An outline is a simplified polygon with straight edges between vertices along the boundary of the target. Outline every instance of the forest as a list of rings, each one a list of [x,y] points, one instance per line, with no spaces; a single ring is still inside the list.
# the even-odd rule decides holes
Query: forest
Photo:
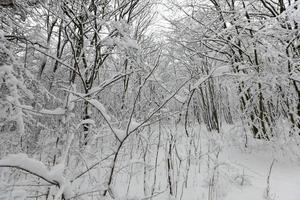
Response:
[[[216,200],[300,200],[300,192],[300,1],[296,0],[0,0],[0,200]]]

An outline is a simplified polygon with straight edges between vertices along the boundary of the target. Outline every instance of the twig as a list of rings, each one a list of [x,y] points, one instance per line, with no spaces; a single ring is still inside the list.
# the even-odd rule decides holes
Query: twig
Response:
[[[273,159],[273,160],[270,166],[268,175],[267,180],[267,186],[265,196],[266,199],[270,199],[270,179],[273,166],[276,160],[277,159]]]

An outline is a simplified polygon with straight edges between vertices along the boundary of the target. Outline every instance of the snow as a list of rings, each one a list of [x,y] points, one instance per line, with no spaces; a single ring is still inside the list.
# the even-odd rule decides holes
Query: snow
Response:
[[[81,121],[76,127],[76,129],[79,129],[81,125],[88,124],[89,124],[95,127],[96,125],[94,120],[92,119],[85,119]]]
[[[184,103],[187,99],[187,97],[186,96],[182,96],[177,94],[178,95],[176,95],[173,97],[182,103]]]
[[[232,26],[232,24],[231,23],[226,21],[225,23],[227,28],[231,28]]]
[[[296,81],[299,82],[300,82],[300,78],[299,75],[293,74],[291,75],[291,79]]]
[[[121,129],[114,129],[115,132],[118,137],[121,141],[126,137],[126,131]]]
[[[300,23],[300,14],[299,10],[298,10],[300,5],[300,3],[297,1],[295,1],[292,5],[287,8],[287,12],[290,12],[291,14],[292,19],[298,23]],[[298,8],[298,9],[294,9],[297,8]]]
[[[230,72],[231,68],[230,66],[219,66],[215,68],[211,70],[211,71],[208,75],[204,75],[193,85],[191,89],[193,90],[197,88],[207,80],[212,77],[218,77],[224,75],[229,72]]]
[[[267,187],[267,179],[271,163],[275,158],[275,162],[271,172],[270,181],[270,199],[283,200],[299,200],[300,194],[299,186],[300,184],[300,162],[291,160],[292,158],[282,154],[278,149],[279,145],[277,143],[263,142],[253,139],[248,143],[251,143],[248,148],[241,147],[240,143],[231,142],[230,132],[226,132],[224,138],[212,138],[218,142],[215,144],[210,142],[212,136],[204,136],[202,139],[204,144],[210,143],[210,144],[220,146],[221,150],[218,163],[223,164],[219,166],[219,173],[223,176],[225,175],[234,181],[226,181],[220,185],[222,191],[219,192],[222,194],[218,199],[231,200],[239,200],[243,199],[248,200],[265,200],[265,191]],[[186,196],[182,199],[197,199],[196,197]],[[242,176],[244,179],[244,185],[239,184]],[[223,177],[224,180],[228,179]]]
[[[203,75],[191,88],[191,90],[197,89],[198,87],[208,79],[211,77],[207,75]]]
[[[105,87],[111,83],[112,83],[118,80],[126,74],[119,73],[115,75],[109,79],[105,80],[98,85],[93,87],[89,90],[88,94],[82,94],[78,93],[75,95],[82,97],[92,96],[93,95],[99,92],[105,88]]]
[[[89,99],[91,100],[87,100],[87,101],[100,111],[103,116],[106,120],[111,121],[111,118],[108,113],[107,113],[105,108],[103,104],[97,100],[95,99]]]
[[[239,152],[234,152],[232,150],[228,156],[228,161],[240,169],[245,171],[245,176],[250,178],[250,184],[243,187],[232,187],[227,196],[224,200],[229,200],[252,199],[261,200],[265,199],[264,195],[267,185],[267,178],[269,169],[272,162],[273,156],[271,156],[272,152],[267,151],[263,152],[259,152],[258,151],[259,155],[253,154],[243,154]],[[300,196],[300,192],[299,188],[300,182],[300,164],[291,164],[283,160],[279,160],[274,163],[274,167],[272,169],[270,180],[270,195],[274,197],[273,199],[282,200],[298,200]]]
[[[137,41],[130,38],[126,38],[124,42],[124,45],[130,48],[139,49],[139,45],[138,45]]]
[[[216,133],[209,133],[203,128],[194,127],[190,132],[200,132],[201,154],[197,156],[192,153],[191,158],[191,165],[189,172],[188,187],[181,190],[181,185],[186,175],[186,163],[188,156],[188,146],[189,140],[179,136],[185,128],[179,127],[177,131],[173,129],[172,131],[175,135],[179,134],[176,140],[176,153],[182,162],[180,169],[176,163],[172,173],[174,176],[178,189],[177,197],[170,197],[168,193],[168,189],[166,185],[166,149],[162,148],[159,154],[157,177],[155,192],[160,193],[152,199],[157,200],[174,199],[191,200],[208,199],[209,191],[211,191],[214,200],[266,200],[265,193],[267,186],[267,179],[271,163],[275,159],[270,178],[270,199],[279,200],[299,200],[300,192],[299,188],[300,182],[300,161],[293,159],[291,155],[285,156],[287,149],[280,151],[278,147],[287,145],[270,142],[266,142],[249,138],[248,144],[248,148],[243,147],[243,141],[236,136],[242,133],[231,128],[221,135]],[[137,171],[132,180],[129,194],[122,186],[127,183],[125,176],[119,176],[117,183],[114,187],[114,191],[119,199],[142,199],[145,197],[143,191],[143,171]],[[137,162],[131,162],[141,158],[137,157],[130,160],[124,160],[122,164],[124,168],[132,165],[136,168],[141,165],[147,165],[147,163]],[[210,182],[214,173],[215,175],[214,183],[212,187]],[[146,182],[151,185],[151,178]],[[218,151],[220,156],[215,157]],[[181,191],[184,192],[181,198]]]
[[[75,103],[76,97],[71,93],[70,92],[68,99],[69,97],[67,104],[68,102],[67,106],[69,111],[72,111],[75,107]]]
[[[137,128],[140,124],[139,122],[138,122],[134,119],[132,119],[130,125],[129,132]]]
[[[114,131],[118,137],[121,141],[127,136],[126,131],[127,130],[123,129],[114,128]],[[138,126],[139,128],[140,123],[138,122],[133,118],[130,122],[130,124],[128,132],[129,133],[136,129]]]
[[[53,115],[64,115],[65,113],[65,109],[58,107],[58,108],[51,110],[46,109],[42,109],[38,112],[42,114]]]
[[[265,200],[265,193],[267,186],[267,179],[271,163],[275,159],[270,178],[270,199],[279,200],[299,200],[300,192],[299,188],[300,182],[300,162],[294,158],[285,156],[287,152],[277,147],[283,147],[294,144],[286,143],[266,142],[249,138],[247,149],[240,143],[244,142],[237,137],[241,132],[229,128],[221,134],[207,132],[202,127],[195,127],[190,130],[191,133],[201,133],[200,137],[201,141],[201,154],[197,155],[192,153],[191,157],[191,166],[189,172],[188,187],[183,189],[182,200],[189,200],[208,199],[209,188],[212,175],[216,175],[214,184],[213,195],[215,200],[239,200],[243,199],[248,200]],[[34,159],[28,158],[26,154],[10,155],[0,161],[0,166],[8,165],[22,168],[53,182],[59,183],[60,187],[56,194],[55,199],[59,199],[62,194],[68,197],[74,196],[71,183],[64,176],[65,166],[63,162],[53,166],[50,170],[41,162]],[[125,191],[127,187],[122,187],[128,183],[126,178],[128,175],[117,175],[116,183],[113,187],[114,195],[120,199],[142,199],[145,197],[143,193],[143,171],[139,171],[144,167],[153,169],[153,163],[146,162],[139,157],[133,157],[121,162],[123,167],[136,166],[132,169],[137,169],[134,174],[130,188],[129,193]],[[185,137],[184,128],[180,126],[177,130],[171,129],[177,139],[174,146],[181,161],[181,167],[176,169],[180,171],[178,175],[178,186],[179,188],[187,172],[186,164],[189,154],[189,147],[190,139]],[[168,190],[165,185],[166,177],[166,164],[165,159],[166,153],[164,148],[160,147],[157,176],[157,181],[154,194],[159,193],[152,199],[156,200],[175,199],[179,199],[181,188],[178,192],[178,198],[168,196]],[[116,133],[121,140],[126,136],[124,130],[119,129],[115,129]],[[92,170],[88,173],[90,177],[99,177]],[[131,129],[139,125],[133,118]],[[90,191],[90,188],[80,189],[82,193]],[[152,183],[152,179],[148,179],[147,183],[150,188]],[[219,157],[215,156],[219,150]],[[195,145],[195,146],[198,140],[194,139]],[[167,141],[163,137],[161,141]],[[175,170],[171,173],[178,173]],[[208,162],[210,166],[208,169]]]
[[[20,200],[25,200],[26,198],[26,191],[21,189],[17,189],[11,192],[9,192],[5,194],[0,194],[0,199],[3,200],[7,199]]]
[[[231,68],[231,66],[220,66],[216,67],[213,71],[213,75],[214,77],[221,76],[229,72],[230,72]]]
[[[58,164],[52,167],[51,171],[50,169],[49,175],[53,180],[57,180],[61,179],[61,177],[64,171],[65,166],[61,163],[59,164]]]
[[[45,194],[52,200],[70,199],[169,200],[300,200],[300,137],[297,128],[297,104],[299,100],[295,88],[300,83],[299,66],[299,31],[295,25],[300,23],[299,1],[293,0],[276,18],[267,6],[277,8],[281,2],[273,0],[253,1],[234,1],[219,0],[219,7],[208,0],[200,1],[174,0],[162,5],[168,16],[163,21],[168,23],[162,32],[156,28],[155,5],[150,1],[88,1],[61,5],[43,4],[43,9],[36,8],[24,23],[13,18],[18,13],[3,9],[2,17],[6,17],[0,35],[0,162],[0,199],[43,199]],[[270,141],[253,139],[249,126],[253,125],[263,132],[262,128],[275,134]],[[209,126],[213,122],[222,124],[221,133],[207,131],[203,123]],[[86,112],[92,119],[82,120],[84,103],[89,103]],[[185,118],[187,100],[191,100],[190,111]],[[44,74],[39,76],[41,63],[46,62]],[[233,121],[234,125],[224,125],[224,120]],[[46,21],[52,22],[46,31],[44,27]],[[109,189],[109,193],[105,198],[100,194]],[[21,153],[8,155],[6,154],[27,151],[28,155]],[[192,99],[188,98],[191,92],[196,92]],[[81,128],[85,125],[89,126],[87,132]],[[79,33],[77,25],[83,25]],[[298,83],[291,84],[291,78]],[[220,9],[223,18],[220,22]]]
[[[3,104],[0,100],[0,104],[4,105],[4,104],[9,103],[10,105],[4,107],[5,112],[0,112],[1,115],[0,118],[9,118],[14,119],[17,124],[18,133],[19,132],[22,136],[25,132],[25,128],[23,118],[23,114],[21,108],[20,98],[19,93],[19,88],[23,88],[22,83],[22,82],[18,80],[16,76],[14,74],[14,70],[12,65],[0,65],[0,89],[1,93],[3,92],[2,87],[2,85],[6,87],[7,89],[5,92],[4,96],[2,94],[0,97],[6,97],[5,98],[4,102],[7,102]],[[16,106],[16,107],[15,111],[10,111],[12,110],[7,108],[11,106]],[[29,92],[25,90],[25,94]]]
[[[37,160],[30,158],[25,154],[21,153],[17,154],[12,154],[0,160],[0,167],[15,167],[26,171],[41,178],[50,183],[56,185],[54,184],[59,184],[60,190],[59,194],[57,197],[61,195],[62,194],[64,194],[65,198],[70,198],[74,196],[73,191],[72,191],[70,182],[65,179],[63,173],[64,169],[64,165],[60,164],[59,164],[55,166],[49,171],[45,165],[41,162]]]
[[[0,160],[0,166],[13,166],[21,168],[27,171],[33,172],[33,173],[38,175],[44,178],[44,179],[52,181],[52,180],[48,173],[48,170],[45,165],[41,162],[34,159],[28,158],[26,154],[20,153],[21,154],[16,154],[10,155],[5,158]]]

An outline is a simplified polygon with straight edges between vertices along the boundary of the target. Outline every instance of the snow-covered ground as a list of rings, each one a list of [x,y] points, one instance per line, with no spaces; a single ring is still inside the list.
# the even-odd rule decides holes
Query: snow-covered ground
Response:
[[[267,178],[269,173],[270,167],[274,158],[275,161],[271,171],[270,180],[270,186],[269,199],[280,200],[300,200],[300,162],[291,163],[284,159],[276,158],[276,156],[273,156],[271,150],[261,151],[254,154],[244,153],[237,151],[231,150],[229,154],[226,155],[227,161],[238,168],[242,171],[244,171],[244,174],[249,184],[242,186],[232,185],[227,193],[226,200],[234,200],[249,199],[261,200],[266,199]]]
[[[221,136],[217,134],[208,133],[202,134],[201,139],[203,153],[209,148],[214,150],[215,146],[219,146],[219,148],[215,153],[211,152],[211,159],[214,160],[211,164],[210,169],[215,167],[215,171],[209,170],[207,166],[209,161],[205,154],[201,159],[200,170],[191,168],[189,175],[189,180],[188,187],[184,189],[183,196],[179,195],[176,199],[195,200],[200,200],[204,199],[213,200],[262,200],[266,199],[271,200],[300,200],[300,162],[299,158],[300,148],[297,144],[296,138],[281,138],[280,141],[276,140],[269,142],[253,139],[248,136],[247,147],[245,149],[245,139],[241,133],[236,133],[235,128],[226,128],[225,133]],[[167,195],[158,195],[157,200],[169,199]],[[215,172],[215,179],[211,186],[209,182]],[[218,157],[215,157],[217,151],[219,152]],[[267,188],[269,188],[269,195],[267,195]]]
[[[230,128],[223,137],[218,137],[219,143],[221,147],[219,158],[219,173],[221,183],[218,187],[219,193],[216,199],[233,200],[261,200],[265,199],[274,200],[300,200],[300,161],[298,156],[300,152],[300,147],[297,146],[297,142],[292,139],[280,140],[282,141],[265,142],[253,139],[248,137],[248,146],[246,149],[243,144],[246,141],[234,141],[230,135]],[[204,199],[208,199],[207,196],[208,191],[207,187],[194,188],[194,192],[184,196],[187,200],[192,199],[199,200]],[[267,197],[266,192],[268,185],[268,178],[270,172],[269,183],[269,196]],[[271,169],[272,162],[274,162],[272,167]],[[201,198],[201,193],[203,194]]]
[[[249,135],[246,140],[245,133],[235,127],[226,127],[221,134],[208,132],[203,128],[196,127],[189,130],[194,138],[191,146],[184,132],[184,128],[179,126],[176,130],[172,126],[164,128],[161,140],[160,150],[158,154],[155,187],[154,184],[155,160],[154,156],[157,145],[150,146],[145,160],[137,150],[131,159],[121,156],[116,170],[114,183],[111,189],[114,199],[123,200],[140,200],[145,199],[166,200],[171,199],[192,200],[300,200],[300,161],[299,156],[300,148],[297,144],[299,138],[286,136],[270,142],[252,139]],[[73,192],[61,191],[73,199],[97,199],[102,195],[103,181],[108,174],[107,168],[99,166],[93,169],[79,179],[68,184],[68,190]],[[64,185],[60,180],[63,176],[62,172],[54,178],[41,162],[33,160],[25,155],[20,154],[2,159],[0,165],[18,166],[33,172],[48,181]],[[166,131],[173,134],[172,169],[168,172],[167,166],[169,141]],[[171,196],[168,181],[170,172],[173,196]],[[12,195],[0,194],[5,200]],[[29,194],[24,191],[21,196],[25,197]],[[71,173],[67,178],[74,177]],[[186,167],[190,161],[190,168]],[[189,155],[189,149],[192,145],[191,151]],[[109,164],[109,160],[103,166]],[[112,199],[108,195],[106,199]],[[142,135],[147,133],[141,131]],[[92,163],[96,161],[86,161]]]

